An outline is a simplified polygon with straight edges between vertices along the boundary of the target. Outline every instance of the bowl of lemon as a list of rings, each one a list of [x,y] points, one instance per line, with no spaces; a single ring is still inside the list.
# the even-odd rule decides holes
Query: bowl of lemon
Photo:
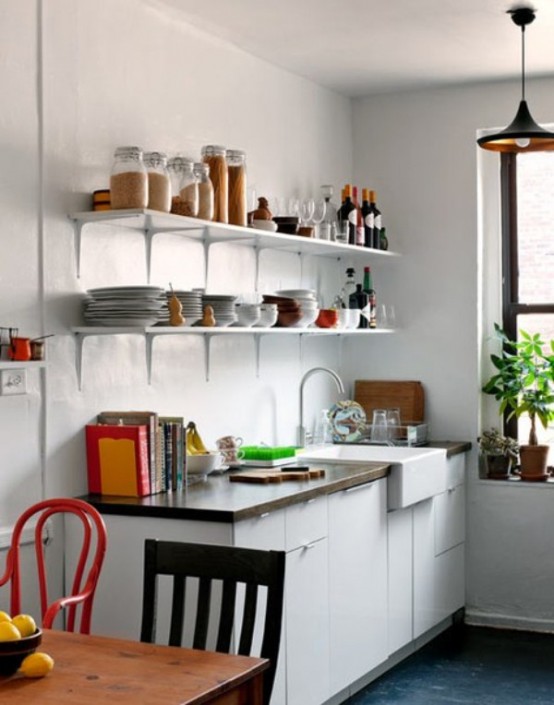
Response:
[[[42,640],[42,631],[38,628],[32,616],[25,614],[16,615],[12,618],[8,613],[0,611],[0,676],[10,676],[19,671],[25,676],[38,677],[46,675],[53,668],[53,661],[49,655],[36,652]]]

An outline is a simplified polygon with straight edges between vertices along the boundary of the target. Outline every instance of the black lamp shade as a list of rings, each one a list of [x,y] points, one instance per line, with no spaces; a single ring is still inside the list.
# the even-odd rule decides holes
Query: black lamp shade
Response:
[[[481,137],[478,141],[479,146],[490,151],[519,153],[520,152],[545,151],[554,151],[554,133],[544,129],[535,122],[530,113],[526,100],[521,100],[515,119],[504,129],[499,132]],[[530,140],[527,146],[523,146],[526,140]]]

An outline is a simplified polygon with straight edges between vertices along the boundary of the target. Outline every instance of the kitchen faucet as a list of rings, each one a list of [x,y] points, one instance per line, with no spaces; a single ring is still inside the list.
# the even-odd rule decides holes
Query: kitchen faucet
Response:
[[[330,369],[325,367],[314,367],[307,371],[303,376],[300,383],[299,402],[299,424],[297,438],[299,447],[303,447],[305,444],[307,435],[303,419],[303,404],[304,386],[307,380],[314,374],[318,372],[323,372],[329,374],[334,379],[338,389],[342,395],[345,391],[343,383],[337,373]]]

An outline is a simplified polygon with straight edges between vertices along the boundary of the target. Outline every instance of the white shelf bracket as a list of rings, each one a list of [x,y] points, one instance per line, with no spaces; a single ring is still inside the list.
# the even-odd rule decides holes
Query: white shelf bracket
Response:
[[[213,335],[211,334],[206,334],[204,337],[204,345],[205,367],[205,377],[207,383],[210,379],[210,372],[211,350],[211,343]]]
[[[260,249],[257,245],[254,247],[255,253],[255,267],[254,288],[255,292],[258,293],[260,286]]]
[[[303,365],[304,343],[304,336],[301,332],[298,337],[299,345],[299,360],[300,366],[302,369]]]
[[[85,224],[83,221],[72,219],[74,231],[75,260],[76,273],[76,277],[80,279],[81,248],[82,242],[82,231]]]
[[[152,372],[153,345],[155,334],[151,333],[145,333],[145,350],[146,362],[147,384],[151,386]]]
[[[255,354],[255,358],[256,378],[260,378],[260,349],[262,334],[254,334]]]
[[[149,284],[151,280],[151,271],[152,249],[152,242],[153,238],[159,231],[153,228],[149,228],[144,231],[145,243],[145,255],[146,267],[147,283]]]
[[[75,363],[77,378],[78,390],[82,392],[82,363],[83,345],[86,334],[79,333],[75,333]]]

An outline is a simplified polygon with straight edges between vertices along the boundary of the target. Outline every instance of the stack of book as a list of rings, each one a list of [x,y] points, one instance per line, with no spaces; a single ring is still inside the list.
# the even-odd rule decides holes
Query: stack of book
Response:
[[[104,411],[97,415],[97,423],[86,425],[86,438],[88,485],[89,493],[96,494],[127,496],[144,496],[164,492],[183,490],[186,459],[184,421],[183,417],[166,417],[150,411]]]

